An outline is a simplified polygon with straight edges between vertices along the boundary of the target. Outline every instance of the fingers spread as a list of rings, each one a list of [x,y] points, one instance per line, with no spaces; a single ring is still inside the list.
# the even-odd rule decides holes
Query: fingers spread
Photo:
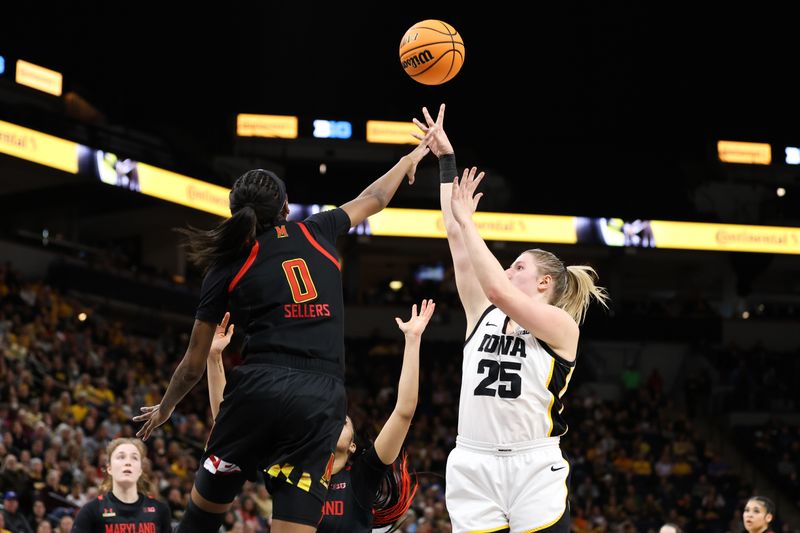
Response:
[[[435,123],[432,118],[426,107],[423,107],[422,109],[424,117],[428,125],[429,126],[433,126]]]

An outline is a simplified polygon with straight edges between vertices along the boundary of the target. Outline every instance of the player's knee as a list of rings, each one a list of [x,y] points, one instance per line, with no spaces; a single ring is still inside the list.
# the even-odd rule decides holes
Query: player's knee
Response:
[[[181,521],[174,533],[214,533],[218,531],[224,519],[225,511],[221,512],[210,512],[199,507],[195,502],[193,493],[188,505],[187,509],[183,516]]]
[[[190,501],[203,511],[214,514],[226,513],[233,501],[226,503],[219,503],[213,502],[207,499],[200,494],[196,487],[193,487],[191,494]]]

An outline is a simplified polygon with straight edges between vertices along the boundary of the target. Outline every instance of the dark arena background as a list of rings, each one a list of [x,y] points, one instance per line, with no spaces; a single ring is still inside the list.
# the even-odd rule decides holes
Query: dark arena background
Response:
[[[639,5],[632,3],[523,7],[494,2],[473,8],[442,4],[397,6],[261,2],[254,6],[184,7],[63,4],[3,6],[0,10],[0,485],[6,515],[23,516],[31,531],[68,531],[77,509],[97,495],[110,438],[134,435],[141,425],[130,420],[140,406],[158,403],[187,345],[203,275],[188,262],[175,227],[210,228],[228,214],[227,193],[235,178],[251,168],[269,168],[285,179],[294,218],[349,201],[412,148],[408,126],[425,105],[433,113],[446,102],[445,127],[462,167],[476,165],[487,172],[479,224],[491,250],[506,267],[526,248],[545,247],[569,264],[592,264],[611,297],[610,310],[590,306],[563,414],[570,428],[560,442],[571,463],[570,511],[572,532],[656,532],[668,521],[689,532],[743,532],[743,508],[753,494],[776,502],[772,531],[800,532],[800,358],[800,105],[798,101],[797,13],[784,6]],[[438,306],[422,342],[419,402],[405,445],[421,486],[399,530],[410,533],[451,532],[445,501],[445,463],[455,443],[465,322],[439,210],[437,160],[431,154],[419,166],[414,185],[402,184],[389,209],[339,240],[345,297],[348,409],[361,438],[374,438],[394,406],[404,340],[393,317],[407,317],[411,304],[432,297]],[[148,470],[176,525],[185,509],[212,421],[204,378],[148,442]],[[451,23],[465,40],[465,62],[459,75],[441,86],[421,86],[403,72],[397,53],[404,30],[424,18]],[[263,484],[247,483],[224,520],[224,531],[269,532],[272,502]],[[227,371],[241,363],[238,335],[223,356]]]

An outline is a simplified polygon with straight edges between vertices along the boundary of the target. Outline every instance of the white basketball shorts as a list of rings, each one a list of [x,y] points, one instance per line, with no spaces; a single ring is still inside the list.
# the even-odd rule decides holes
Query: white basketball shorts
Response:
[[[449,454],[446,470],[446,502],[454,533],[496,533],[569,532],[568,489],[569,464],[562,454],[557,437],[510,445],[494,445],[472,441],[459,436],[456,447]]]

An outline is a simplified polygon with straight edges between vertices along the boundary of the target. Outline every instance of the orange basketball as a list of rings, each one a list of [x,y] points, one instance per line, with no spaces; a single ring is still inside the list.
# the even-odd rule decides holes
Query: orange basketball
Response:
[[[399,51],[401,64],[406,73],[418,82],[428,85],[436,85],[444,83],[453,78],[459,71],[463,65],[465,54],[465,49],[462,38],[452,26],[442,21],[430,19],[417,23],[407,30],[401,41]]]

